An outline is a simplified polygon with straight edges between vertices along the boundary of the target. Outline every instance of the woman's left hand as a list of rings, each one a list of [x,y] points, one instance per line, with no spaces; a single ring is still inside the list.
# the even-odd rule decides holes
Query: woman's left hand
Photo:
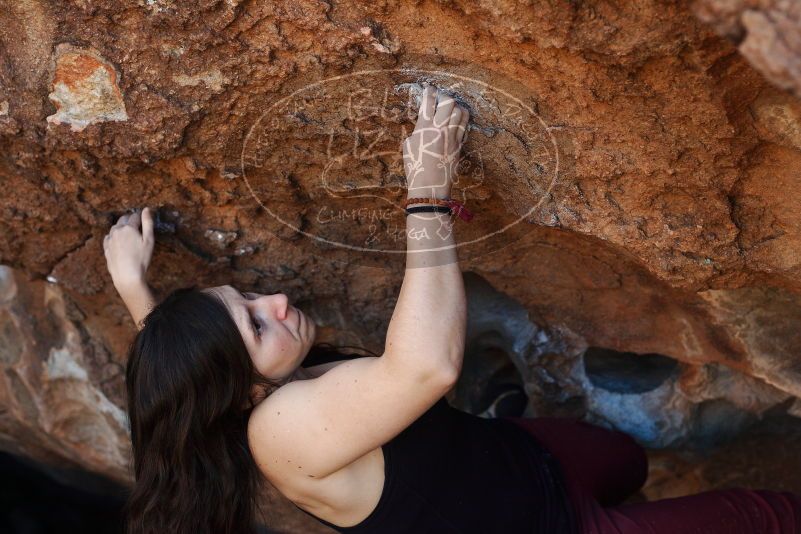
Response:
[[[151,210],[147,207],[142,210],[138,210],[134,213],[122,215],[104,238],[103,245],[108,269],[116,289],[122,294],[132,288],[141,287],[145,282],[145,275],[151,260],[154,244],[153,218]]]

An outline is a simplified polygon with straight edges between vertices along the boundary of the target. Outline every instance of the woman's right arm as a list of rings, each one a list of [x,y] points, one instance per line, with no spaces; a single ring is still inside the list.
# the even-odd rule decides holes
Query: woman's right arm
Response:
[[[398,366],[410,365],[451,376],[455,382],[460,372],[463,358],[466,323],[466,300],[462,274],[458,264],[455,241],[451,226],[453,218],[450,214],[434,213],[412,213],[407,216],[407,254],[404,280],[388,329],[384,356],[396,360]],[[449,198],[453,177],[469,115],[451,98],[440,93],[441,101],[436,105],[432,94],[426,89],[414,133],[404,142],[404,160],[409,184],[407,198]]]
[[[249,427],[249,435],[254,457],[264,471],[283,481],[293,480],[303,484],[319,480],[339,470],[398,435],[452,388],[461,369],[466,321],[466,307],[463,280],[458,264],[453,235],[448,229],[450,218],[447,214],[424,213],[407,215],[407,261],[404,282],[388,329],[384,355],[380,357],[358,358],[343,362],[317,378],[290,382],[277,390],[254,410]],[[462,134],[467,122],[467,112],[446,101],[437,106],[434,93],[428,90],[423,97],[415,131],[404,143],[404,156],[422,163],[423,173],[409,174],[409,196],[448,196],[452,177],[448,168],[438,168],[432,161],[437,150],[444,154],[447,149],[461,148]],[[441,140],[424,139],[421,132],[435,133],[439,127]]]
[[[440,237],[437,232],[449,224],[451,215],[439,213],[412,214],[407,215],[407,231],[410,236],[417,234],[432,236],[428,239],[407,238],[407,259],[404,280],[387,332],[384,356],[399,367],[412,367],[424,371],[450,376],[455,380],[460,372],[463,358],[466,324],[466,301],[463,277],[457,259],[453,233],[448,230],[446,237]]]

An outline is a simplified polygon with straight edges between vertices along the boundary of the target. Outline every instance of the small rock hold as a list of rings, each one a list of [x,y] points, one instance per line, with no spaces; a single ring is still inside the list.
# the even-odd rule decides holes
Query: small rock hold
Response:
[[[234,180],[239,178],[241,176],[237,170],[229,168],[224,168],[219,171],[222,178],[229,180]]]
[[[275,278],[276,280],[283,281],[290,280],[296,278],[298,275],[297,271],[285,265],[281,264],[276,268]]]
[[[0,303],[10,302],[17,294],[17,287],[13,272],[11,268],[4,265],[0,265]]]
[[[176,226],[174,222],[166,221],[157,215],[154,222],[154,227],[155,233],[160,234],[175,234],[176,230]]]
[[[249,255],[254,253],[255,249],[253,246],[247,245],[249,246],[245,246],[237,248],[234,253],[236,256]]]
[[[180,215],[178,211],[167,211],[163,208],[151,207],[151,212],[153,217],[154,231],[157,234],[175,234],[176,232],[177,224],[180,223]],[[130,214],[134,212],[134,210],[129,210]]]
[[[225,248],[239,236],[236,231],[227,231],[212,229],[207,229],[204,236],[220,248]]]
[[[228,78],[225,77],[217,67],[210,70],[191,75],[180,74],[176,74],[172,77],[174,82],[181,86],[195,86],[202,84],[208,89],[215,93],[221,92],[229,82]]]
[[[150,10],[151,14],[158,14],[173,9],[172,0],[145,0],[144,4],[140,1],[139,6],[144,5]]]
[[[401,48],[401,44],[399,40],[390,36],[386,29],[382,25],[372,22],[370,26],[365,26],[360,28],[360,33],[370,39],[372,45],[377,51],[388,54],[396,54]]]

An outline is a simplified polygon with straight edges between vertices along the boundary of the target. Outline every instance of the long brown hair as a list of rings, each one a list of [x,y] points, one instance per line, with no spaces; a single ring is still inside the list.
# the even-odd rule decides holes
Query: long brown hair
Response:
[[[247,423],[254,407],[250,394],[254,384],[261,384],[269,391],[281,385],[260,375],[255,368],[236,324],[219,298],[192,286],[174,290],[150,312],[129,348],[126,372],[126,384],[133,453],[134,486],[125,505],[127,534],[255,534],[255,515],[262,475],[252,457],[247,438]],[[314,345],[307,357],[331,358],[344,348],[325,343]]]

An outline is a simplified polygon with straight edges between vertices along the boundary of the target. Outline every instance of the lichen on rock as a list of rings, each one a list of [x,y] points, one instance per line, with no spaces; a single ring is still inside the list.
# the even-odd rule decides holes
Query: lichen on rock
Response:
[[[61,44],[57,47],[55,71],[52,83],[53,90],[48,96],[57,108],[56,113],[47,117],[47,122],[55,124],[69,124],[72,132],[80,132],[90,125],[110,121],[128,121],[123,96],[118,85],[118,74],[112,65],[103,59],[94,51],[77,49],[67,45]]]

